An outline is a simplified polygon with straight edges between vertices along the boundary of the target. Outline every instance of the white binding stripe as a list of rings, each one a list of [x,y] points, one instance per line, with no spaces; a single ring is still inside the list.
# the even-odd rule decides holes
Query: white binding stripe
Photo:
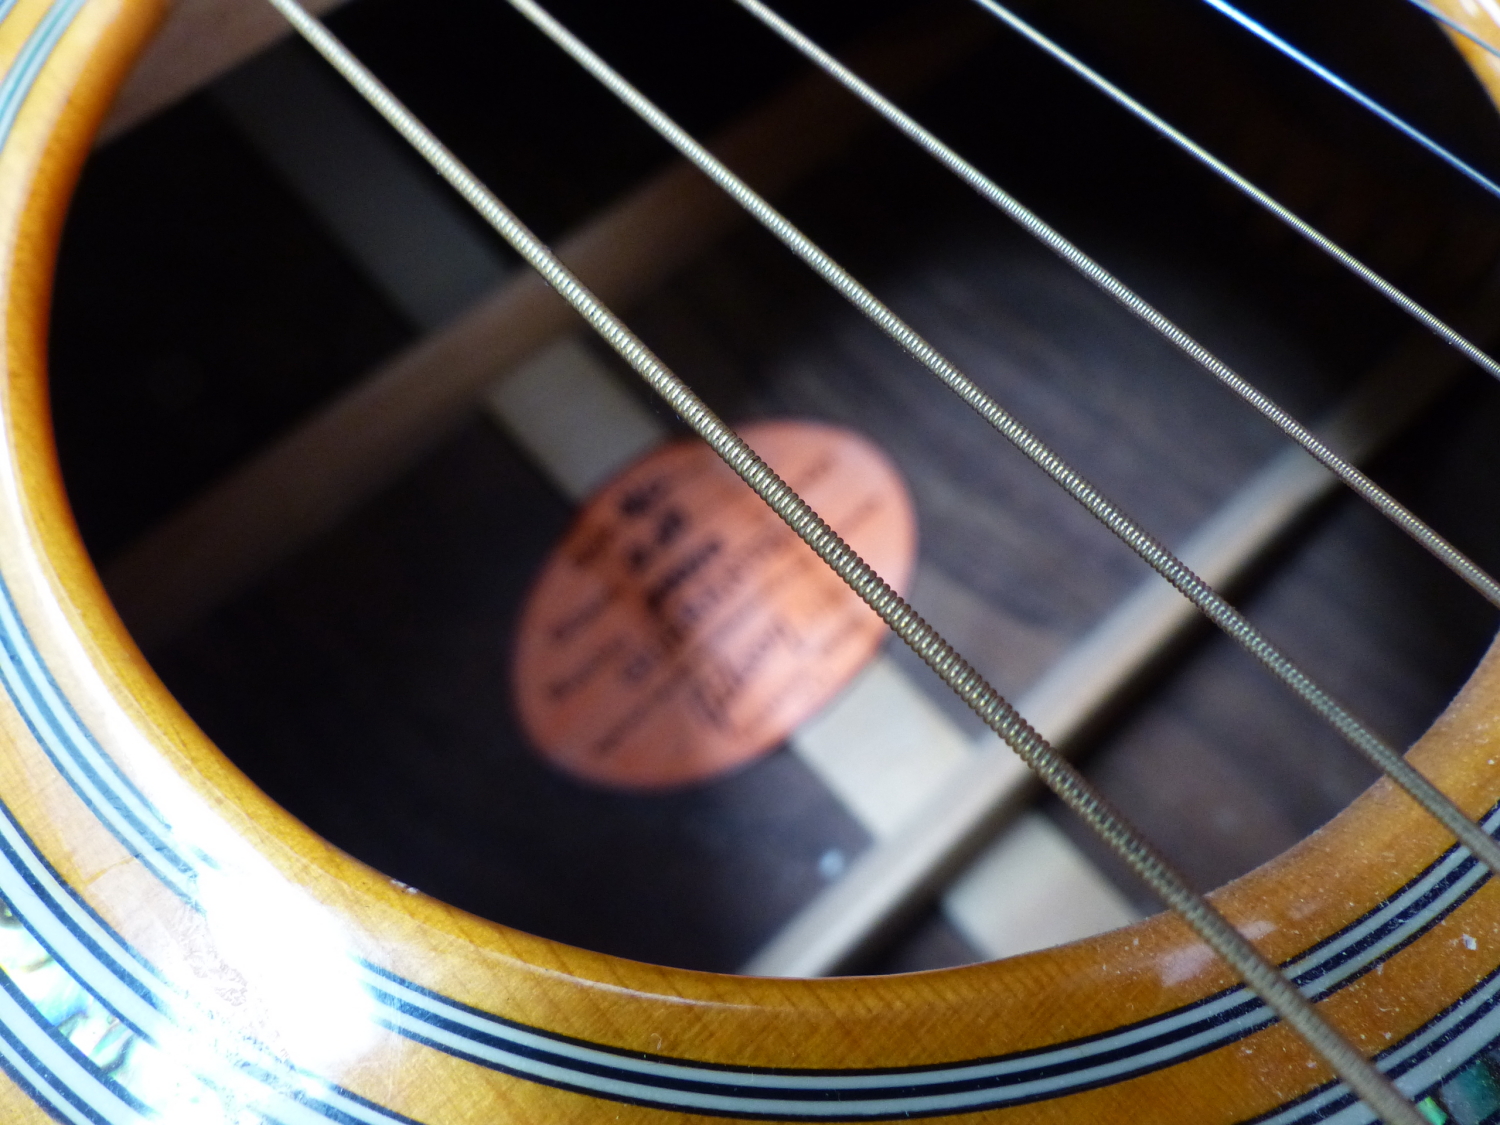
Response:
[[[1414,1098],[1439,1085],[1468,1066],[1500,1037],[1500,1006],[1497,1006],[1430,1056],[1403,1072],[1396,1080],[1398,1087]],[[1413,1056],[1430,1049],[1457,1024],[1462,1023],[1474,1008],[1493,1001],[1500,993],[1500,970],[1483,987],[1463,1003],[1441,1016],[1379,1061],[1380,1069],[1387,1071],[1396,1070]],[[1315,1120],[1326,1125],[1371,1125],[1376,1118],[1362,1103],[1356,1102],[1330,1116],[1325,1116],[1329,1106],[1352,1096],[1342,1084],[1335,1084],[1311,1098],[1273,1116],[1259,1119],[1255,1125],[1298,1125]]]
[[[881,1094],[881,1088],[932,1084],[933,1071],[898,1075],[808,1076],[695,1069],[672,1064],[625,1067],[618,1056],[606,1057],[613,1070],[706,1085],[713,1079],[725,1087],[763,1087],[766,1092],[753,1095],[682,1089],[590,1073],[478,1043],[438,1027],[413,1020],[394,1008],[387,1019],[425,1040],[517,1074],[611,1097],[669,1107],[723,1113],[845,1120],[873,1116],[948,1113],[1050,1098],[1058,1093],[1059,1080],[1046,1078],[948,1093]],[[1141,1052],[1123,1064],[1106,1064],[1071,1073],[1061,1080],[1068,1088],[1108,1083],[1122,1072],[1153,1068],[1188,1051],[1203,1051],[1223,1039],[1223,1025],[1153,1051]],[[1249,1014],[1227,1025],[1241,1033],[1268,1021],[1265,1011]],[[969,1071],[943,1072],[949,1081],[976,1081],[989,1067]],[[829,1094],[829,1101],[787,1097],[794,1091]]]
[[[191,874],[161,868],[175,866],[191,869],[193,865],[167,845],[172,829],[119,778],[118,767],[98,747],[55,686],[16,611],[8,589],[0,583],[0,632],[7,643],[0,645],[0,675],[21,714],[69,783],[105,825],[180,896],[191,899]],[[162,836],[157,840],[143,834],[131,818],[141,825],[160,825]],[[112,777],[119,783],[112,787],[108,784]],[[173,862],[162,864],[163,855]]]
[[[1053,1080],[1058,1089],[1098,1081],[1102,1072],[1126,1073],[1139,1070],[1143,1058],[1200,1049],[1205,1034],[1227,1041],[1242,1035],[1246,1027],[1267,1022],[1268,1011],[1241,987],[1205,1003],[1150,1020],[1115,1034],[1021,1057],[927,1070],[841,1076],[770,1074],[693,1066],[685,1062],[660,1062],[618,1054],[519,1028],[366,970],[369,987],[392,996],[402,1005],[526,1050],[541,1051],[589,1065],[668,1080],[781,1089],[875,1090],[882,1087],[931,1085],[1008,1077],[1044,1067],[1078,1067],[1092,1058],[1183,1031],[1196,1024],[1220,1020],[1224,1014],[1252,1002],[1255,1008],[1230,1022],[1214,1024],[1212,1032],[1181,1039],[1172,1044],[1120,1060],[1110,1066],[1075,1069]],[[1333,961],[1450,877],[1465,863],[1470,869],[1427,906],[1369,948],[1304,986],[1307,993],[1318,996],[1369,968],[1393,948],[1442,915],[1487,876],[1465,851],[1456,848],[1429,872],[1374,913],[1325,946],[1288,966],[1289,974],[1296,976]],[[1500,820],[1499,809],[1486,822],[1487,829]]]
[[[171,832],[158,813],[133,790],[82,724],[58,690],[17,613],[8,589],[0,580],[0,674],[15,705],[73,787],[106,825],[179,895],[189,888],[171,878],[159,861]],[[8,855],[0,865],[0,886],[20,919],[49,949],[60,966],[94,997],[151,1040],[168,1026],[162,1013],[125,982],[132,978],[153,995],[182,1002],[137,959],[112,930],[98,921],[55,876],[28,837],[6,816],[0,816],[0,834],[26,868],[17,868]],[[0,1022],[51,1074],[47,1078],[8,1043],[0,1039],[0,1054],[36,1092],[56,1091],[56,1079],[67,1089],[92,1092],[91,1110],[109,1123],[145,1120],[83,1066],[9,994],[0,989]],[[0,147],[5,144],[34,82],[87,0],[59,0],[48,9],[0,80]],[[339,1112],[364,1122],[390,1122],[392,1114],[358,1104],[319,1079],[320,1095],[336,1103]],[[325,1121],[327,1117],[268,1087],[279,1118],[287,1123]],[[135,828],[131,821],[160,825],[164,838],[155,842]],[[48,1105],[79,1121],[90,1120],[65,1099],[56,1104]],[[164,852],[187,870],[188,880],[195,865],[168,849]],[[0,0],[0,21],[12,13],[16,0]]]
[[[551,1057],[660,1080],[707,1085],[872,1094],[882,1089],[999,1079],[1047,1065],[1081,1066],[1060,1078],[955,1094],[817,1102],[739,1096],[719,1111],[828,1117],[941,1111],[1008,1100],[1061,1083],[1069,1087],[1161,1064],[1266,1021],[1265,1009],[1252,1009],[1231,1022],[1112,1063],[1087,1068],[1087,1059],[1182,1031],[1250,1001],[1242,989],[1089,1043],[1065,1046],[1037,1055],[928,1070],[851,1075],[800,1075],[731,1070],[680,1061],[656,1061],[577,1044],[487,1018],[374,973],[375,986],[421,1012]],[[0,658],[1,672],[14,700],[76,789],[112,831],[176,892],[190,898],[192,877],[154,860],[168,858],[191,871],[197,862],[172,849],[173,830],[127,783],[57,690],[6,592],[0,600],[0,625],[19,664]],[[28,885],[21,871],[6,863],[3,883],[33,910],[18,911],[90,990],[111,1007],[151,1027],[164,1017],[122,982],[128,974],[160,996],[167,988],[136,962],[116,936],[84,910],[47,870],[29,841],[6,823],[0,830],[48,893],[51,905]],[[423,1039],[449,1038],[453,1050],[478,1057],[483,1050],[504,1057],[506,1070],[520,1070],[514,1060],[521,1057],[538,1079],[632,1100],[691,1105],[690,1099],[723,1097],[613,1079],[513,1055],[391,1010]],[[85,0],[59,0],[47,13],[0,84],[0,141],[7,137],[31,84]],[[1470,859],[1456,851],[1423,878],[1331,943],[1288,967],[1299,975],[1326,963],[1383,925]],[[1308,991],[1321,992],[1367,968],[1413,931],[1432,922],[1484,875],[1472,870],[1437,900],[1368,950],[1311,984]],[[1470,998],[1411,1041],[1411,1053],[1457,1019],[1479,999]],[[390,1120],[385,1112],[340,1098],[339,1111],[364,1120]],[[112,965],[100,959],[77,935],[82,932],[115,959]],[[1,19],[15,0],[0,0]],[[160,839],[151,839],[150,825],[160,826]],[[1490,1028],[1489,1016],[1475,1027]]]
[[[0,1037],[0,1055],[38,1092],[48,1095],[48,1109],[65,1111],[70,1120],[95,1125],[100,1121],[115,1125],[145,1125],[153,1120],[122,1099],[56,1040],[50,1028],[38,1022],[38,1017],[15,999],[8,990],[0,987],[0,1024],[32,1056],[33,1062],[24,1058],[12,1044]],[[65,1090],[86,1105],[92,1116],[80,1111],[79,1107],[65,1096]]]

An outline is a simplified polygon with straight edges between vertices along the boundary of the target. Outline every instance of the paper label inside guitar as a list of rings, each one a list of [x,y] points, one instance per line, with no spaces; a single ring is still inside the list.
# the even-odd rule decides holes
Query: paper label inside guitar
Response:
[[[666,788],[713,777],[771,750],[852,678],[887,636],[884,624],[707,446],[697,440],[670,444],[646,455],[595,494],[545,566],[524,607],[516,645],[514,684],[521,720],[538,750],[555,766],[597,785],[636,789]],[[867,440],[849,431],[811,422],[781,421],[745,426],[742,436],[869,563],[899,590],[906,586],[915,556],[915,519],[907,490],[891,462]]]

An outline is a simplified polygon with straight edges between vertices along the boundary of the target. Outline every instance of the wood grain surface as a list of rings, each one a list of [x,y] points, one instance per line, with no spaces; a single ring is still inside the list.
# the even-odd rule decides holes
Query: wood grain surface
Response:
[[[61,28],[0,152],[0,227],[7,235],[5,430],[0,496],[3,853],[0,886],[18,953],[5,963],[5,1112],[26,1121],[35,1102],[113,1122],[183,1113],[449,1121],[680,1120],[697,1116],[848,1120],[941,1114],[1016,1121],[1243,1120],[1295,1103],[1284,1120],[1336,1111],[1340,1094],[1304,1046],[1257,1015],[1227,972],[1170,917],[1011,961],[890,977],[778,982],[718,974],[815,887],[821,853],[860,846],[859,832],[785,754],[689,795],[644,800],[593,794],[523,761],[501,687],[524,580],[568,521],[567,507],[495,431],[474,421],[374,503],[148,665],[111,610],[72,519],[52,445],[47,370],[52,264],[72,183],[126,60],[158,13],[137,0],[88,0],[68,22],[41,0],[20,0],[0,29],[6,59]],[[1322,1008],[1367,1050],[1390,1052],[1414,1095],[1462,1121],[1489,1077],[1490,993],[1500,961],[1500,908],[1493,885],[1383,782],[1324,824],[1368,776],[1209,639],[1159,697],[1147,699],[1101,744],[1095,775],[1146,819],[1170,809],[1173,855],[1206,885],[1300,844],[1220,890],[1215,901],[1264,951],[1325,983]],[[923,551],[915,601],[982,649],[977,658],[1005,690],[1018,690],[1139,577],[1134,561],[1060,501],[841,309],[746,233],[641,306],[641,331],[730,418],[809,416],[855,427],[879,441],[912,484]],[[788,205],[937,339],[1169,538],[1184,534],[1276,446],[1269,433],[1051,261],[880,139]],[[940,91],[926,107],[965,143],[991,133],[992,154],[1083,232],[1105,227],[1089,198],[1102,178],[1137,224],[1103,243],[1161,301],[1305,411],[1315,412],[1403,339],[1403,329],[1222,197],[1193,213],[1153,169],[1080,172],[1112,155],[1108,127],[1083,151],[970,116],[985,82],[1013,67],[1024,82],[1044,80],[1003,46]],[[1298,650],[1393,738],[1414,738],[1483,644],[1493,619],[1354,508],[1336,504],[1288,544],[1286,560],[1246,595],[1268,628],[1295,627]],[[1335,111],[1275,77],[1261,104],[1237,91],[1242,61],[1207,30],[1201,58],[1245,116],[1203,97],[1199,110],[1306,208],[1434,300],[1457,306],[1487,275],[1498,240],[1482,205],[1458,191],[1418,216],[1405,204],[1435,182],[1374,141],[1339,156],[1328,138],[1350,129]],[[1474,551],[1494,559],[1493,389],[1466,382],[1381,467]],[[1412,754],[1474,816],[1495,805],[1500,661],[1489,660]],[[83,342],[113,265],[70,244],[58,293],[56,415],[83,431],[97,361]],[[83,524],[110,510],[108,474],[78,446],[67,457]],[[186,384],[148,361],[162,346],[147,333],[146,358],[120,359],[169,412]],[[140,145],[160,159],[169,132],[222,129],[190,104]],[[79,990],[72,1010],[46,1009],[32,971],[64,974]],[[353,307],[397,341],[401,333],[345,270]],[[1486,106],[1460,84],[1452,126],[1461,134]],[[1098,6],[1102,39],[1133,47],[1123,16]],[[1207,283],[1201,265],[1229,260],[1228,281]],[[120,1025],[108,1060],[92,1028]]]

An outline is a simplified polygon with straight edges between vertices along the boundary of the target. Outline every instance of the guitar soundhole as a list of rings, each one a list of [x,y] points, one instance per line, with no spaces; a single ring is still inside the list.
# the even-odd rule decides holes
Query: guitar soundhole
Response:
[[[870,838],[797,756],[781,751],[718,779],[646,796],[592,787],[553,770],[525,745],[510,696],[512,639],[523,594],[570,519],[571,504],[490,420],[475,414],[376,499],[150,657],[168,684],[224,751],[293,814],[358,858],[445,901],[532,932],[635,959],[733,971]],[[85,541],[100,562],[418,336],[419,330],[234,123],[224,92],[210,89],[98,152],[86,172],[63,245],[53,328],[54,407],[63,464]],[[849,427],[876,441],[903,472],[917,507],[919,554],[912,601],[1009,695],[1017,695],[1146,575],[1141,565],[929,377],[892,348],[761,233],[742,228],[627,312],[632,325],[731,422],[806,417]],[[877,128],[784,197],[790,215],[1153,531],[1179,542],[1282,446],[1268,427],[905,144]],[[1412,330],[1376,300],[1006,32],[908,103],[935,129],[1303,418],[1316,420]],[[1127,87],[1441,312],[1461,309],[1500,252],[1500,208],[1192,5],[1077,1],[1034,16]],[[1245,872],[1320,825],[1372,780],[1366,766],[1221,637],[1200,634],[1090,740],[1087,770],[1204,889]],[[544,235],[557,237],[665,162],[664,149],[497,4],[357,0],[332,23]],[[1252,617],[1375,729],[1402,745],[1416,737],[1465,677],[1495,627],[1478,600],[1355,502],[1341,496],[1299,524],[1240,594]],[[789,57],[727,5],[574,3],[558,13],[703,135],[758,104],[796,71]],[[1265,17],[1488,169],[1500,169],[1495,112],[1444,40],[1408,6],[1259,4]],[[1500,568],[1500,387],[1470,372],[1374,462],[1375,476],[1490,569]],[[957,964],[980,955],[932,913],[866,967],[878,971]],[[822,1],[781,5],[832,44],[851,41],[904,6]],[[1080,828],[1043,806],[1142,912],[1157,907]],[[886,652],[963,731],[978,727],[907,652]],[[587,347],[646,403],[622,366],[591,341]]]

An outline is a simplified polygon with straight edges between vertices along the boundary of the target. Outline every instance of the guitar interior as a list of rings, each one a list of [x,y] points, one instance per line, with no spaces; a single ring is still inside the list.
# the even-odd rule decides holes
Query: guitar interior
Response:
[[[377,498],[190,630],[148,653],[161,675],[217,744],[279,803],[357,858],[460,907],[553,938],[643,960],[732,972],[827,881],[831,857],[858,855],[870,836],[793,753],[777,752],[724,778],[661,795],[620,794],[575,783],[541,763],[519,729],[508,684],[520,599],[571,518],[572,504],[478,411]],[[61,456],[84,540],[103,564],[193,495],[420,337],[420,331],[269,164],[211,87],[99,150],[86,171],[62,247],[53,326],[54,406]],[[1133,555],[761,231],[744,226],[624,312],[629,323],[730,422],[801,416],[849,426],[878,442],[902,470],[916,502],[920,556],[911,601],[1012,698],[1148,575]],[[790,216],[1089,477],[1167,542],[1180,542],[1283,445],[1271,427],[888,129],[872,127],[835,162],[779,197]],[[907,102],[917,116],[1303,419],[1316,419],[1418,330],[1305,245],[1013,35],[958,6],[820,2],[779,5],[830,45],[854,42],[885,21],[973,20],[974,50]],[[1459,319],[1495,276],[1500,205],[1190,0],[1070,1],[1027,12],[1047,30],[1432,308]],[[1323,823],[1372,780],[1370,768],[1223,637],[1203,631],[1175,650],[1087,739],[1085,769],[1203,889],[1247,871]],[[668,161],[667,149],[503,5],[478,1],[356,0],[330,22],[544,238],[561,236]],[[1480,600],[1354,499],[1341,495],[1299,523],[1235,595],[1254,621],[1378,731],[1402,745],[1417,737],[1465,677],[1496,627]],[[792,56],[727,2],[568,3],[557,14],[701,136],[752,109],[798,72]],[[1500,169],[1500,121],[1450,45],[1413,7],[1389,3],[1257,4],[1267,21],[1486,169]],[[1500,566],[1499,387],[1468,370],[1372,463],[1373,475],[1492,571]],[[981,955],[932,910],[857,969],[889,971],[963,963]],[[1047,801],[1041,805],[1143,912],[1158,908],[1103,847]],[[966,732],[980,728],[913,656],[893,644],[888,652]],[[667,425],[678,425],[600,344],[587,343]]]

